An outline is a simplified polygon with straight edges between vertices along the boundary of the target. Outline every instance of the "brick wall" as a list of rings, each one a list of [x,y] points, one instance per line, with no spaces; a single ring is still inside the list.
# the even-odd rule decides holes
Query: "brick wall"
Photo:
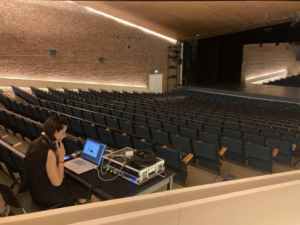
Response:
[[[287,70],[287,76],[296,75],[300,73],[300,62],[296,60],[296,57],[294,51],[294,46],[287,43],[281,43],[277,46],[273,43],[268,44],[263,44],[261,48],[258,44],[244,45],[243,54],[242,74],[241,78],[241,82],[245,82],[245,79],[252,78],[266,74],[273,73],[282,70]]]
[[[167,57],[167,47],[173,43],[132,27],[120,23],[88,10],[82,6],[72,2],[62,1],[25,1],[5,0],[0,2],[0,19],[1,23],[0,36],[0,77],[24,78],[42,80],[51,80],[75,82],[84,82],[115,85],[123,85],[143,87],[148,87],[148,75],[157,70],[164,75],[163,82],[163,91],[166,91]],[[50,49],[56,49],[56,56],[50,56]],[[99,64],[98,57],[104,57],[104,64]]]

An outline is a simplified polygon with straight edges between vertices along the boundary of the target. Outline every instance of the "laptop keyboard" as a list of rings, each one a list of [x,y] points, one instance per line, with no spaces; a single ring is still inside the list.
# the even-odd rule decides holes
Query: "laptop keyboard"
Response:
[[[85,162],[86,161],[81,160],[77,160],[72,162],[81,167],[88,168],[92,168],[94,167],[90,164]]]

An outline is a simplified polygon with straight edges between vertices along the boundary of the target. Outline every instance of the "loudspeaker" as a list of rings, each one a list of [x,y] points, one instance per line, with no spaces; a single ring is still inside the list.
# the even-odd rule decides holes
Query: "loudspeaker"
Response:
[[[99,57],[99,62],[102,63],[104,62],[104,57]]]
[[[50,50],[50,56],[56,56],[56,50]]]
[[[296,45],[298,46],[294,46],[295,56],[296,56],[296,60],[299,60],[300,62],[300,45]]]

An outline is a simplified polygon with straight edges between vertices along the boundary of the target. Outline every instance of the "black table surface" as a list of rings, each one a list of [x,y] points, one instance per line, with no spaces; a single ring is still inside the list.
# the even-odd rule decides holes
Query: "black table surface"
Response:
[[[135,184],[121,177],[117,177],[114,181],[102,181],[98,176],[98,172],[96,169],[86,172],[82,174],[77,174],[70,170],[65,167],[65,174],[83,185],[88,188],[92,188],[92,193],[98,197],[102,200],[114,199],[128,197],[136,195],[141,192],[165,179],[168,179],[175,174],[165,169],[165,173],[161,173],[166,177],[157,176],[144,183],[140,185]],[[106,179],[113,179],[116,175],[108,172],[103,176],[100,171],[101,178]]]

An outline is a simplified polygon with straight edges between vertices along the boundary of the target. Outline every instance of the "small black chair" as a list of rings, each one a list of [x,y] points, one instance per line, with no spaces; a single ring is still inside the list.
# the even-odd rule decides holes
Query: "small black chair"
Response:
[[[37,205],[33,200],[29,192],[25,192],[17,195],[13,192],[13,188],[19,178],[18,178],[10,187],[4,184],[0,184],[0,192],[5,203],[6,208],[6,212],[5,216],[8,216],[10,213],[14,215],[26,214],[29,213],[43,211],[45,210],[57,208],[57,207],[62,206],[63,203],[59,203],[49,207],[45,207]]]

